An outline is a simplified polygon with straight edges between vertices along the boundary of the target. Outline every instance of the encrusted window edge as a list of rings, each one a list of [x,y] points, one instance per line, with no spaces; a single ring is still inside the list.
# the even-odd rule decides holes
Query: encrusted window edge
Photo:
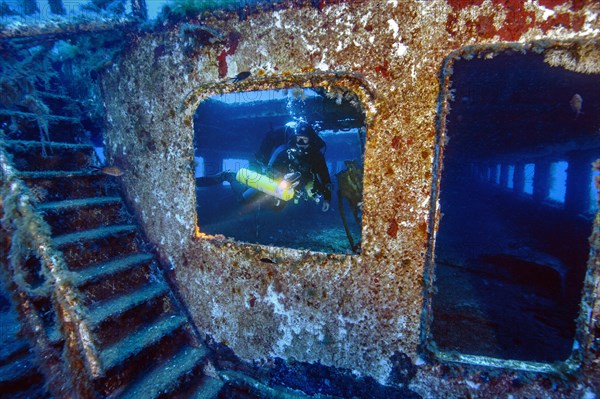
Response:
[[[266,75],[262,73],[255,77],[246,78],[242,80],[228,79],[217,83],[201,85],[189,91],[185,97],[180,107],[184,125],[187,128],[194,129],[193,117],[196,110],[202,102],[213,96],[225,94],[300,88],[322,87],[329,91],[350,91],[357,96],[364,113],[367,132],[372,128],[376,118],[376,109],[375,102],[377,95],[370,82],[362,75],[354,72],[346,73],[342,72],[337,73],[313,71],[308,73],[294,74],[284,73],[280,75]],[[361,253],[346,254],[322,252],[313,250],[279,247],[256,243],[249,243],[227,238],[221,234],[213,235],[202,232],[199,225],[197,212],[195,214],[193,238],[214,244],[218,246],[227,245],[234,246],[239,249],[245,249],[275,256],[279,254],[286,256],[293,257],[309,254],[316,257],[335,258],[342,262],[345,258],[357,260],[361,258]]]
[[[435,244],[440,218],[439,197],[444,146],[447,142],[446,121],[449,111],[448,101],[453,95],[450,84],[453,73],[453,66],[456,61],[477,58],[492,58],[503,53],[511,51],[525,54],[529,52],[546,55],[545,62],[552,66],[559,66],[577,73],[600,74],[600,66],[594,54],[600,53],[600,40],[578,40],[542,40],[523,43],[506,42],[483,45],[469,45],[453,51],[444,58],[439,72],[440,88],[437,104],[436,121],[436,139],[432,169],[432,182],[428,223],[432,232],[424,262],[424,276],[423,303],[419,346],[418,351],[431,361],[443,363],[458,363],[484,367],[547,374],[568,375],[578,372],[593,356],[592,346],[595,338],[593,331],[595,298],[600,297],[600,210],[597,211],[593,221],[590,239],[590,253],[588,258],[571,354],[567,359],[550,363],[472,355],[440,350],[432,337],[431,328],[434,316],[432,306],[435,276]],[[595,165],[600,168],[600,158]],[[600,205],[600,193],[597,199]]]

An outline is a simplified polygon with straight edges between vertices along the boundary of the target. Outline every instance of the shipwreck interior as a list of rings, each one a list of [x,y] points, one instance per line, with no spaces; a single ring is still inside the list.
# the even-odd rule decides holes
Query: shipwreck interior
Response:
[[[544,64],[542,55],[510,52],[491,59],[460,60],[453,64],[451,109],[448,116],[447,140],[442,168],[440,206],[443,215],[436,241],[435,258],[437,291],[433,301],[434,317],[433,334],[440,349],[499,358],[550,362],[568,359],[571,354],[585,273],[590,251],[589,240],[597,206],[593,164],[600,154],[600,102],[596,88],[600,83],[600,76],[580,74]],[[479,337],[473,340],[463,340],[464,335]]]
[[[82,0],[73,5],[59,0],[2,1],[0,8],[0,398],[154,399],[531,398],[595,399],[600,393],[600,3],[590,0],[456,0],[324,1]],[[298,157],[309,157],[308,141],[330,181],[298,164]]]
[[[236,181],[197,188],[198,223],[207,234],[221,234],[246,242],[293,248],[301,248],[330,253],[352,253],[359,250],[361,231],[360,209],[354,198],[362,199],[363,156],[366,139],[365,117],[357,97],[337,98],[322,88],[304,89],[298,87],[294,89],[234,93],[210,97],[199,105],[194,117],[194,142],[196,165],[195,178],[213,176],[228,171],[237,173],[240,169],[252,167],[259,170],[271,163],[269,150],[277,147],[286,141],[284,125],[305,119],[318,129],[318,135],[326,144],[321,148],[334,189],[330,201],[338,209],[333,212],[321,212],[322,198],[317,203],[310,192],[278,207],[267,198],[244,198],[248,186]],[[344,178],[355,171],[352,176],[357,182],[357,188],[344,190]],[[244,206],[238,206],[241,200]]]

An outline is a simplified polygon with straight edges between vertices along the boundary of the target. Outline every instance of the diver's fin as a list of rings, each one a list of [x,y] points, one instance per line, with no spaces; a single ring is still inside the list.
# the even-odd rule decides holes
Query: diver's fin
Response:
[[[230,171],[224,171],[217,174],[213,175],[198,177],[196,179],[196,185],[199,187],[205,187],[217,185],[221,184],[225,181],[232,183],[235,179],[235,173]]]

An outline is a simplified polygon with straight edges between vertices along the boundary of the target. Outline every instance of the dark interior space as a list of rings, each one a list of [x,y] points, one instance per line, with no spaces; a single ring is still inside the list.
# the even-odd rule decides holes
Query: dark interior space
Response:
[[[589,255],[589,238],[597,205],[592,164],[600,155],[600,76],[576,73],[548,65],[540,54],[505,53],[492,59],[460,60],[453,65],[451,109],[447,117],[447,138],[444,150],[439,201],[442,215],[435,248],[436,293],[433,300],[432,336],[440,350],[507,359],[549,362],[568,359],[572,349],[584,276]]]

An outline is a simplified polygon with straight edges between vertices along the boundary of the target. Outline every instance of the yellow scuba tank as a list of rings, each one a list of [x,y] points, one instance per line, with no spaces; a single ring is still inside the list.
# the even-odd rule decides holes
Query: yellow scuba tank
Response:
[[[241,183],[264,193],[286,201],[291,200],[294,196],[295,192],[289,183],[283,180],[279,183],[268,177],[246,168],[241,168],[236,175],[236,180]]]

